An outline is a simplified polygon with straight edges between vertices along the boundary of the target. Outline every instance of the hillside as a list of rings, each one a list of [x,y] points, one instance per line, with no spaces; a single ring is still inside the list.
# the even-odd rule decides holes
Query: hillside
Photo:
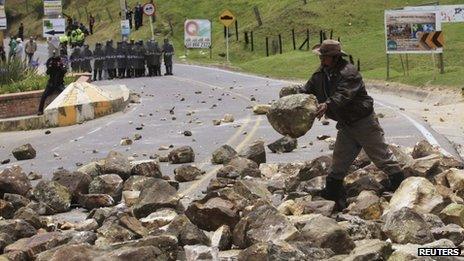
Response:
[[[386,79],[386,59],[384,43],[384,10],[410,5],[420,5],[423,1],[403,1],[357,0],[353,1],[325,0],[310,1],[305,5],[302,0],[284,0],[278,1],[256,0],[252,1],[240,0],[217,1],[209,0],[161,0],[156,2],[158,15],[155,27],[158,42],[170,31],[169,20],[172,24],[174,34],[172,38],[175,44],[178,58],[186,55],[187,59],[202,63],[225,64],[225,58],[219,55],[225,52],[225,47],[223,27],[218,20],[219,14],[225,9],[231,10],[239,21],[239,41],[235,41],[235,28],[231,27],[231,66],[250,72],[277,77],[305,79],[318,64],[318,59],[306,51],[293,51],[290,31],[294,28],[297,36],[297,49],[305,39],[307,28],[311,33],[310,47],[319,42],[319,30],[326,30],[328,35],[333,28],[334,39],[340,37],[345,50],[361,61],[361,68],[365,78],[378,79]],[[440,75],[433,67],[434,62],[431,55],[409,55],[409,76],[404,76],[400,57],[405,61],[405,56],[394,55],[392,61],[392,80],[420,86],[425,85],[442,85],[459,87],[463,85],[462,75],[464,71],[462,56],[464,49],[464,23],[443,24],[446,41],[444,57],[446,74]],[[65,12],[87,23],[85,6],[87,11],[97,15],[96,34],[89,37],[89,42],[102,41],[111,38],[120,39],[118,0],[83,0],[71,1],[67,0]],[[208,51],[183,51],[183,23],[186,18],[205,18],[213,21],[213,47],[211,60]],[[41,10],[41,0],[28,0],[29,11],[26,16],[25,0],[7,0],[7,12],[16,16],[11,29],[15,33],[19,20],[26,24],[26,33],[41,32],[41,22],[36,12]],[[265,47],[265,36],[270,37],[270,43],[277,38],[278,33],[282,35],[284,46],[282,55],[272,55],[266,58]],[[135,39],[148,39],[150,35],[148,22],[148,18],[144,17],[144,25],[140,30],[133,33],[131,37]],[[249,47],[245,48],[244,31],[254,31],[255,52],[251,52]],[[258,7],[264,24],[258,27],[253,10],[254,5]],[[441,4],[456,4],[461,1],[440,1]],[[129,6],[134,6],[137,1],[128,0]]]

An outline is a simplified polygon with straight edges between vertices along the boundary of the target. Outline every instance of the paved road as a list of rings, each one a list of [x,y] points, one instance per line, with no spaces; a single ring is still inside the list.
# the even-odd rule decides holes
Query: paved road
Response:
[[[251,97],[256,97],[256,103],[267,103],[277,98],[280,88],[289,84],[288,82],[226,71],[218,69],[187,65],[175,65],[175,76],[117,80],[112,82],[102,81],[96,84],[103,85],[114,83],[123,84],[142,95],[141,104],[133,104],[125,111],[75,126],[51,129],[51,134],[46,135],[44,130],[21,132],[0,133],[0,159],[11,158],[11,163],[0,167],[3,168],[14,164],[19,165],[27,172],[34,171],[43,175],[45,179],[51,178],[53,172],[61,167],[71,170],[78,168],[76,164],[83,163],[105,157],[110,150],[115,150],[138,159],[145,159],[154,154],[166,154],[168,151],[159,151],[160,146],[169,145],[176,147],[187,145],[192,146],[196,154],[196,165],[207,171],[203,179],[195,182],[182,184],[181,190],[187,195],[195,194],[199,188],[204,187],[217,168],[209,163],[211,153],[220,146],[226,143],[240,150],[255,139],[263,139],[267,144],[281,137],[272,129],[265,116],[255,116],[250,108],[255,102],[251,102]],[[440,135],[432,131],[421,121],[391,105],[395,97],[375,93],[377,113],[382,113],[386,116],[380,120],[385,130],[388,142],[411,147],[418,141],[425,138],[438,143],[446,150],[454,154],[452,146]],[[267,150],[268,162],[284,162],[308,160],[330,152],[327,142],[317,140],[316,135],[327,134],[335,137],[336,133],[334,121],[324,127],[320,122],[316,122],[312,130],[305,136],[299,139],[299,148],[292,153],[284,154],[274,154]],[[17,162],[10,153],[14,147],[30,142],[37,151],[37,157],[32,160]],[[235,122],[216,126],[212,124],[213,119],[220,119],[227,113],[234,114]],[[125,137],[133,137],[136,132],[143,136],[131,146],[119,146],[120,140]],[[161,164],[163,174],[172,175],[175,166],[165,163]],[[193,136],[187,137],[182,134],[186,130],[192,131]],[[174,107],[175,115],[170,115],[169,110]],[[135,129],[143,125],[142,131]]]

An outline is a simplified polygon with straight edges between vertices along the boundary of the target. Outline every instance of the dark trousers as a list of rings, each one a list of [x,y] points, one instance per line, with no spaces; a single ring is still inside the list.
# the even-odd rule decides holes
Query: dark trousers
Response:
[[[93,35],[93,25],[91,25],[93,24],[89,25],[89,31],[90,35]]]
[[[161,76],[162,75],[161,72],[161,65],[159,64],[157,65],[155,65],[155,76]]]
[[[48,83],[41,97],[38,110],[39,113],[43,113],[44,107],[47,97],[48,97],[54,93],[55,91],[59,91],[60,93],[63,89],[64,91],[64,86],[54,86],[49,83]]]
[[[173,75],[172,72],[172,64],[165,64],[166,71],[165,75]]]
[[[384,136],[384,132],[374,112],[371,115],[359,120],[348,126],[338,124],[337,127],[338,131],[333,154],[333,160],[329,176],[337,180],[343,180],[348,170],[362,149],[363,149],[374,164],[381,170],[390,176],[401,172],[401,168],[396,158],[393,154],[385,140]]]
[[[124,78],[125,76],[126,69],[124,68],[118,68],[118,69],[117,73],[119,78]]]
[[[27,53],[28,63],[31,63],[34,53]]]
[[[101,80],[102,80],[102,71],[104,70],[100,69],[94,69],[94,75],[93,77],[94,81]],[[97,77],[98,75],[98,79]]]

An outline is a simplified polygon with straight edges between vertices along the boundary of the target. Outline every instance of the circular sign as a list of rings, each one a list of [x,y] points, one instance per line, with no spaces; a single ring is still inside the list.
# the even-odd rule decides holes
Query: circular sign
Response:
[[[154,4],[150,3],[148,3],[143,5],[143,13],[148,16],[153,16],[155,13],[155,8]]]
[[[199,25],[194,21],[190,21],[186,23],[185,28],[186,33],[191,36],[197,36],[198,34],[199,29]]]

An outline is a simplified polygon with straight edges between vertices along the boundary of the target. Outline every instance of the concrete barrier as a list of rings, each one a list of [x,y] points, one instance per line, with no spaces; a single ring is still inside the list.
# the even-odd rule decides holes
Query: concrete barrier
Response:
[[[80,123],[107,115],[123,110],[127,105],[129,101],[129,89],[124,85],[117,85],[99,86],[89,83],[85,79],[81,79],[67,86],[65,90],[49,105],[45,108],[43,116],[29,116],[16,118],[0,119],[0,131],[6,131],[27,130],[54,127],[68,126]]]

